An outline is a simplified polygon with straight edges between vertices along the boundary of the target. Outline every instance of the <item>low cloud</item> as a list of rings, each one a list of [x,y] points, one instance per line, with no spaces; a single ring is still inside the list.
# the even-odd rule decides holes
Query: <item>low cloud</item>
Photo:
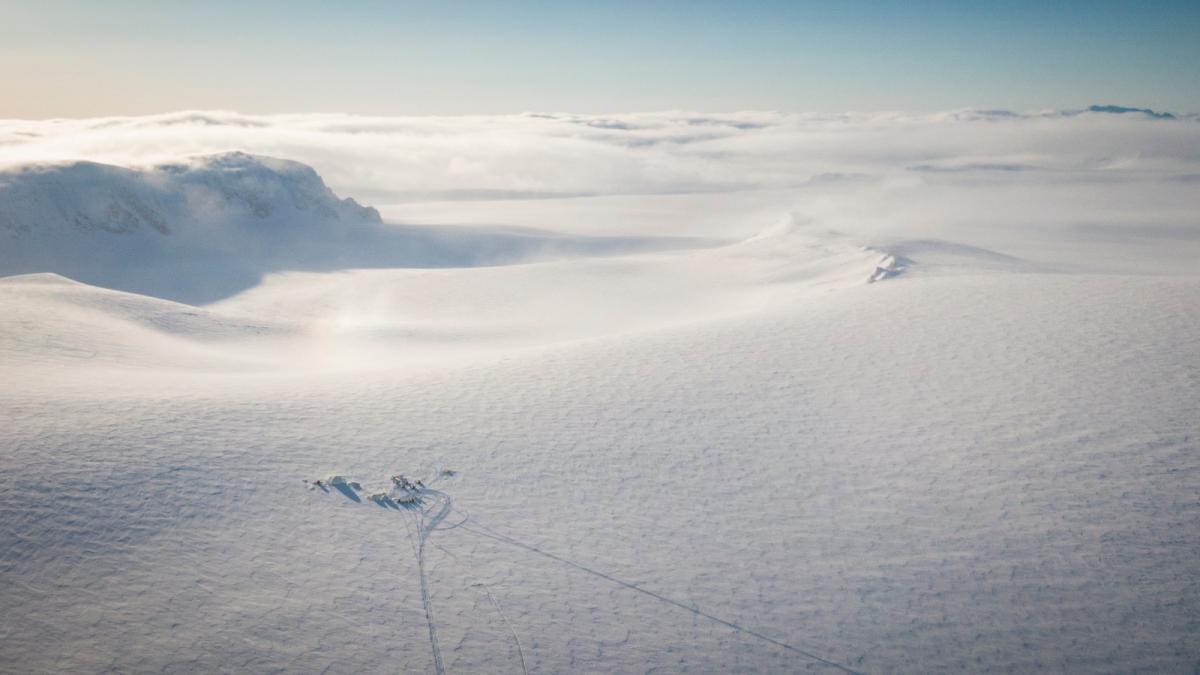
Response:
[[[887,113],[826,115],[762,112],[703,114],[676,112],[596,116],[564,114],[442,117],[377,117],[329,114],[257,116],[218,111],[187,111],[154,116],[42,121],[0,120],[0,166],[79,159],[138,167],[177,159],[182,156],[236,150],[297,160],[312,165],[337,192],[380,204],[439,199],[707,192],[795,187],[829,175],[890,178],[921,173],[931,180],[990,171],[1095,181],[1117,172],[1151,172],[1157,177],[1186,176],[1200,173],[1200,122],[1194,116],[1168,120],[1137,112],[1117,115],[1096,111],[1013,113],[1005,111],[964,110],[930,114]]]

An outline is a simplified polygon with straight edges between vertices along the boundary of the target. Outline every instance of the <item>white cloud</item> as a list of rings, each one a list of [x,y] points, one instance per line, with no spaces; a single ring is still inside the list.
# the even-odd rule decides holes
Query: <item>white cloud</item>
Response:
[[[985,111],[957,111],[927,115],[893,114],[810,115],[754,112],[710,115],[675,112],[602,116],[532,114],[494,117],[373,117],[329,114],[256,116],[216,111],[189,111],[155,116],[76,120],[0,121],[0,165],[83,159],[129,166],[173,160],[185,155],[237,150],[295,159],[313,165],[338,192],[382,204],[434,197],[462,197],[685,192],[788,187],[831,175],[903,176],[916,173],[935,174],[993,172],[1038,174],[1037,180],[1097,180],[1132,172],[1186,176],[1200,173],[1200,124],[1195,119],[1157,120],[1138,114],[1057,114],[1002,115]]]

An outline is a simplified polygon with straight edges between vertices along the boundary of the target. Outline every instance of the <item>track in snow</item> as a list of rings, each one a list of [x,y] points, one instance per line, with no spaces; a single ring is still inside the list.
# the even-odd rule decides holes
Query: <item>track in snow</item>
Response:
[[[508,544],[548,558],[610,582],[629,589],[723,625],[738,632],[758,639],[844,672],[859,675],[863,674],[841,664],[735,623],[721,618],[694,607],[587,566],[562,557],[504,535],[476,521],[475,523],[481,530],[463,524],[460,528],[474,534]]]
[[[459,529],[528,551],[582,571],[609,582],[634,591],[727,627],[737,632],[760,640],[843,672],[862,675],[857,671],[821,656],[707,612],[701,609],[613,576],[589,566],[570,560],[510,537],[480,522],[472,520],[469,514],[455,510],[449,495],[439,490],[423,486],[416,501],[395,501],[388,495],[373,495],[370,500],[382,507],[412,512],[415,530],[405,525],[418,565],[422,601],[427,623],[435,671],[440,675],[445,674],[425,564],[424,550],[430,534],[435,531]],[[522,646],[515,630],[486,584],[477,584],[483,587],[491,602],[508,628],[517,646],[523,671],[528,673]],[[462,520],[449,527],[438,527],[452,511],[464,516]],[[437,548],[461,563],[459,558],[442,547],[435,544]],[[425,509],[426,498],[430,498],[435,504]],[[439,480],[440,476],[430,481],[431,486]]]
[[[516,646],[524,675],[529,675],[522,644],[516,630],[488,585],[480,581],[470,585],[481,587],[507,628]],[[458,555],[439,545],[432,544],[449,557],[465,567],[467,566]],[[450,528],[440,528],[444,530],[457,528],[464,524],[466,520]]]
[[[416,527],[416,539],[414,546],[418,567],[423,606],[427,622],[434,666],[438,675],[443,675],[445,671],[437,634],[436,622],[429,590],[428,576],[426,572],[424,550],[429,535],[451,510],[451,500],[447,494],[434,490],[425,490],[440,503],[440,508],[432,519],[426,522],[426,514],[433,509],[416,509],[414,518]]]

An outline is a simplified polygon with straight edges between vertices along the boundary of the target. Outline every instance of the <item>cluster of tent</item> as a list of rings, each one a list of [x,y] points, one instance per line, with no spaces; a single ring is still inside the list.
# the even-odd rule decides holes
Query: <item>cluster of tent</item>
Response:
[[[397,474],[390,477],[395,489],[389,492],[377,492],[367,495],[368,499],[382,506],[409,506],[418,505],[422,503],[429,489],[423,479],[410,479],[403,474]],[[359,482],[350,480],[340,475],[334,475],[324,479],[304,480],[304,483],[326,492],[333,488],[355,501],[361,501],[356,494],[364,490]],[[441,469],[434,481],[456,475],[456,471],[449,469]]]

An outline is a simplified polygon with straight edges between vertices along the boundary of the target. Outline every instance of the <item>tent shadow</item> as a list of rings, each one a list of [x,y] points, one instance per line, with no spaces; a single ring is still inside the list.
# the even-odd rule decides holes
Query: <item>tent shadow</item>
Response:
[[[342,483],[336,483],[331,486],[348,499],[357,503],[361,503],[362,500],[359,496],[349,485]]]

